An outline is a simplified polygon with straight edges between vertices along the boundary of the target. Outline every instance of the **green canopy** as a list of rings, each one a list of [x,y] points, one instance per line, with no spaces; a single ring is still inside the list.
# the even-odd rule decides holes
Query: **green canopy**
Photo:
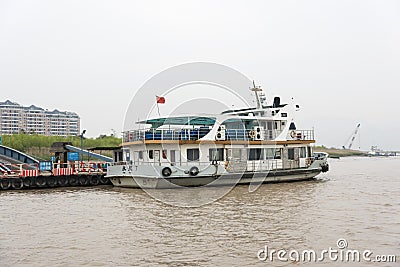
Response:
[[[163,125],[188,125],[207,126],[211,126],[215,124],[216,118],[205,117],[189,116],[184,116],[180,117],[158,118],[137,122],[139,123],[146,124],[151,124],[153,128],[157,128]]]

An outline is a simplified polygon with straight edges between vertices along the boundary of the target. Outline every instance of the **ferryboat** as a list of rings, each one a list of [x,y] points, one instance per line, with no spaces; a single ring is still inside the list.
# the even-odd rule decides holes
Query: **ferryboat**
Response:
[[[294,114],[299,111],[299,106],[295,104],[282,104],[280,97],[276,97],[269,104],[261,88],[254,86],[251,90],[255,97],[256,106],[241,109],[227,110],[219,114],[208,115],[198,114],[151,118],[137,122],[138,128],[123,132],[122,152],[116,152],[114,162],[108,167],[107,176],[114,186],[121,187],[158,189],[163,188],[233,185],[259,183],[299,181],[313,179],[322,172],[326,172],[330,169],[327,160],[328,154],[319,154],[314,156],[313,145],[315,143],[314,130],[299,130],[294,120]]]

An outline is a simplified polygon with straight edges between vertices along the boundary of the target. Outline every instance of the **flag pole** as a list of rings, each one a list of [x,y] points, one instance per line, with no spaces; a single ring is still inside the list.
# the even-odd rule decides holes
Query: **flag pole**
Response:
[[[158,115],[161,116],[160,113],[158,102],[156,103],[157,105]]]
[[[159,103],[159,98],[156,94],[156,101],[157,109],[159,117],[160,117],[160,112],[159,107],[158,103],[159,105],[158,101]]]

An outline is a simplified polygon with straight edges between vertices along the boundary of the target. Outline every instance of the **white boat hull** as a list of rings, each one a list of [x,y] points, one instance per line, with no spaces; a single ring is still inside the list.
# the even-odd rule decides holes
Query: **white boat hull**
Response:
[[[114,186],[119,187],[133,188],[156,189],[204,186],[223,186],[256,183],[265,183],[288,182],[309,180],[314,178],[321,173],[321,169],[298,169],[294,170],[285,170],[255,173],[236,173],[224,174],[216,176],[205,176],[183,177],[173,177],[167,178],[124,175],[119,176],[109,177]]]

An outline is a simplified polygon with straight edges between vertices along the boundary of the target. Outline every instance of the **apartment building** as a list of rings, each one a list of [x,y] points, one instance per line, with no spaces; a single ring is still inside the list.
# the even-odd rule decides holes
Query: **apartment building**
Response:
[[[4,102],[0,102],[0,134],[9,134],[25,132],[26,133],[34,133],[44,135],[64,136],[79,135],[80,131],[80,118],[75,112],[59,111],[57,110],[49,111],[39,107],[32,105],[28,107],[22,106],[17,103],[8,100]]]

